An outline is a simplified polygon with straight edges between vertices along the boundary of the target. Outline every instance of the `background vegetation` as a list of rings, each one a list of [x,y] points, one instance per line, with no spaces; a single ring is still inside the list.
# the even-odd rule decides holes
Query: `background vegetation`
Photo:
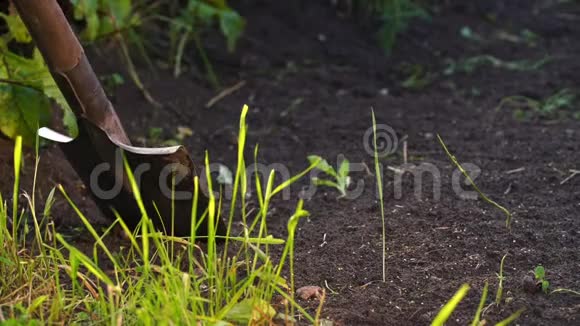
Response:
[[[213,87],[220,87],[219,79],[214,72],[211,61],[204,49],[204,35],[217,32],[222,34],[228,50],[235,51],[236,45],[243,33],[246,21],[223,0],[154,1],[146,0],[72,0],[61,2],[65,12],[74,23],[80,37],[85,45],[109,43],[114,43],[126,62],[127,74],[148,100],[160,107],[140,80],[134,64],[136,58],[148,64],[151,69],[157,69],[150,58],[152,53],[157,53],[160,42],[152,43],[156,39],[164,40],[166,55],[163,59],[171,66],[176,77],[183,73],[183,53],[189,44],[193,43],[209,81]],[[13,6],[9,4],[0,15],[3,21],[0,38],[0,132],[12,139],[21,134],[25,145],[32,146],[37,127],[62,124],[71,135],[76,135],[76,122],[70,109],[50,76],[49,72]],[[427,12],[410,0],[348,0],[335,2],[333,7],[329,6],[329,10],[344,10],[347,14],[373,18],[380,22],[381,26],[376,38],[388,53],[395,44],[397,34],[404,30],[413,18],[428,18]],[[103,76],[104,84],[124,82],[119,75]]]

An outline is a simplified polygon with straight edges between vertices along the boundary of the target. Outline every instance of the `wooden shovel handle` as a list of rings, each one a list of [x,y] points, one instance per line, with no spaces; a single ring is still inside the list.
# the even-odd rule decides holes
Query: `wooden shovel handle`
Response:
[[[115,111],[104,91],[85,54],[83,49],[56,0],[12,0],[19,14],[48,65],[52,75],[71,108],[77,117],[83,117],[105,131],[113,138],[122,143],[130,144],[129,140]]]

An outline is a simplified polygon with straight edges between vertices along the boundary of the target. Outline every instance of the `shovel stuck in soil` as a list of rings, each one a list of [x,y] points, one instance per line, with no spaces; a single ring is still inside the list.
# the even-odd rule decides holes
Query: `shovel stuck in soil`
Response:
[[[52,75],[78,120],[79,133],[75,140],[46,128],[39,129],[39,135],[47,139],[58,142],[66,157],[92,194],[93,198],[106,216],[114,221],[116,211],[130,228],[135,228],[141,220],[141,214],[123,166],[125,157],[134,173],[146,211],[158,230],[173,236],[189,236],[193,222],[198,236],[208,235],[208,223],[200,218],[207,206],[208,200],[200,189],[197,211],[199,216],[192,216],[192,201],[194,186],[195,167],[186,150],[181,146],[162,148],[140,148],[132,146],[112,105],[108,99],[85,54],[83,49],[56,0],[12,0],[20,15],[48,65]],[[224,233],[224,223],[217,218],[215,229],[219,235]]]

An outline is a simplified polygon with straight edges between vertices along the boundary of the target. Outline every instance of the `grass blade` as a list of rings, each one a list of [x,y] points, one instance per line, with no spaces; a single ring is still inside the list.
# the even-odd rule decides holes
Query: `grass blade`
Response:
[[[519,317],[525,310],[526,309],[522,308],[511,315],[507,318],[497,323],[496,326],[505,326],[509,325]]]
[[[16,239],[16,231],[18,223],[17,219],[18,213],[18,201],[20,181],[20,173],[22,161],[22,136],[17,136],[15,140],[14,157],[14,179],[12,205],[12,235],[13,239]]]
[[[482,312],[487,298],[488,292],[488,283],[486,280],[483,290],[481,298],[473,321],[472,322],[471,326],[479,326],[480,324]]]
[[[468,292],[470,288],[468,284],[463,284],[461,287],[447,303],[443,307],[437,315],[431,324],[433,326],[443,326],[448,319],[456,308],[457,306],[462,300]]]
[[[499,282],[495,300],[496,305],[499,305],[501,302],[503,294],[503,282],[505,278],[503,276],[504,262],[507,255],[506,253],[502,258],[500,264],[500,270],[498,276],[498,278]]]
[[[467,172],[460,164],[454,155],[451,154],[443,140],[438,133],[437,137],[441,145],[449,158],[455,166],[459,169],[469,182],[475,191],[478,192],[482,199],[488,203],[494,206],[503,212],[506,216],[506,226],[509,230],[511,228],[511,224],[512,216],[511,212],[501,205],[491,199],[480,190],[474,182],[473,180]]]
[[[379,198],[381,214],[382,228],[382,278],[383,282],[386,282],[386,227],[384,207],[383,185],[382,180],[381,170],[379,162],[377,147],[377,135],[376,120],[373,108],[371,110],[373,129],[373,143],[374,155],[375,171],[377,187]]]

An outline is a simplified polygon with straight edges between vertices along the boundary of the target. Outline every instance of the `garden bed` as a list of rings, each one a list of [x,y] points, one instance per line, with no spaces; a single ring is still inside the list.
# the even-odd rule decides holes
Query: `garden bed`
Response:
[[[547,119],[536,115],[517,120],[511,108],[496,109],[503,98],[520,94],[541,100],[563,89],[580,86],[580,23],[580,7],[572,3],[548,6],[542,1],[488,1],[483,4],[449,1],[433,5],[432,21],[415,23],[398,40],[391,56],[387,57],[377,44],[371,29],[350,17],[342,18],[327,6],[312,4],[304,11],[277,2],[247,1],[235,8],[248,20],[247,30],[235,55],[209,43],[208,51],[224,88],[244,81],[245,85],[207,109],[206,105],[216,94],[193,69],[175,80],[170,72],[160,69],[155,76],[145,67],[139,71],[149,91],[165,108],[154,108],[129,81],[115,89],[114,104],[132,139],[138,144],[148,143],[151,127],[163,129],[163,139],[175,138],[176,126],[190,127],[194,134],[183,141],[198,163],[208,149],[211,160],[235,169],[238,118],[243,104],[249,104],[249,145],[260,143],[259,163],[282,164],[294,175],[308,166],[307,155],[320,155],[335,166],[341,155],[362,169],[351,173],[353,183],[362,182],[362,193],[354,198],[337,199],[339,192],[323,187],[304,203],[311,216],[301,222],[296,242],[296,286],[317,285],[327,290],[322,316],[343,325],[417,325],[429,323],[442,306],[464,282],[472,287],[448,324],[466,325],[473,317],[486,279],[490,285],[490,304],[495,295],[501,258],[506,255],[504,270],[504,301],[485,310],[484,318],[494,323],[525,307],[519,325],[570,325],[580,323],[580,296],[560,293],[549,295],[526,288],[525,281],[537,265],[544,265],[552,288],[580,289],[580,246],[578,208],[580,204],[580,176],[565,180],[580,161],[579,122],[569,117]],[[44,197],[55,184],[61,183],[95,224],[106,223],[56,146],[49,146],[41,150],[39,194]],[[377,115],[377,123],[390,126],[393,153],[383,159],[386,221],[386,282],[382,282],[382,225],[376,190],[373,153],[368,150],[368,130],[372,127],[371,107]],[[437,140],[438,133],[461,163],[472,163],[482,170],[475,182],[483,192],[513,213],[511,229],[506,228],[504,213],[483,201],[461,199],[469,186],[452,178],[458,173]],[[523,60],[537,61],[549,56],[551,60],[539,68],[523,71],[483,64],[472,72],[445,73],[450,58],[456,62],[484,54],[512,62]],[[291,189],[289,200],[276,200],[269,216],[269,232],[284,238],[287,220],[310,181],[306,177]],[[92,241],[63,199],[59,198],[52,212],[57,227],[80,247],[92,248]],[[91,50],[90,58],[99,74],[125,72],[122,60],[111,60],[112,53]],[[11,145],[1,139],[1,193],[11,194]],[[441,187],[431,173],[424,173],[420,190],[411,174],[404,175],[399,194],[396,171],[414,164],[438,171]],[[425,84],[402,84],[411,74],[405,65],[424,70]],[[22,189],[29,190],[33,175],[33,154],[28,152]],[[518,35],[527,28],[538,36],[518,42],[497,35]],[[301,303],[314,310],[318,305],[317,300]],[[477,33],[483,40],[461,36],[462,28],[466,36]],[[185,57],[193,61],[195,50]]]

